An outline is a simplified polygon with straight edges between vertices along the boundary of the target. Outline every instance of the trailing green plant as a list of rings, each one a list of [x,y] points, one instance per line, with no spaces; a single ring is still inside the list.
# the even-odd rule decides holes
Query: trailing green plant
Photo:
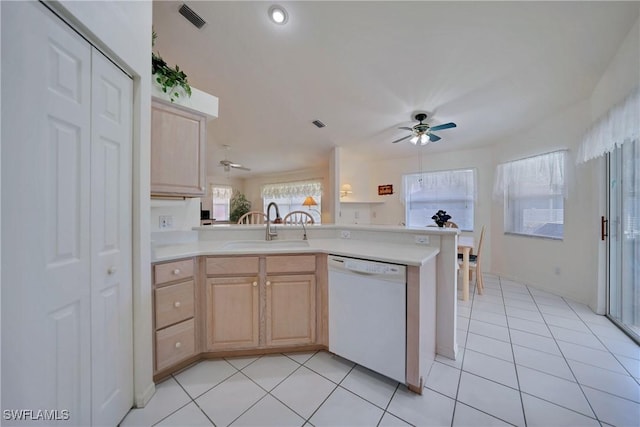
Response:
[[[231,197],[230,202],[230,217],[229,219],[231,223],[237,223],[240,217],[251,210],[251,203],[241,191],[234,190]]]
[[[181,88],[189,98],[191,95],[191,88],[187,80],[187,76],[177,65],[173,68],[168,65],[159,54],[152,51],[152,73],[155,77],[155,81],[160,85],[161,89],[164,93],[168,94],[171,102],[174,102],[180,95],[178,88]],[[155,44],[155,41],[157,37],[157,33],[153,30],[152,35],[152,48]]]

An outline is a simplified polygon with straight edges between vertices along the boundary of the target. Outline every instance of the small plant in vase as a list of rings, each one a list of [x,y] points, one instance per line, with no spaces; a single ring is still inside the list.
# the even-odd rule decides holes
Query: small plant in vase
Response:
[[[447,211],[442,210],[438,210],[437,212],[432,218],[438,226],[439,227],[444,227],[444,224],[449,221],[452,217],[445,212]]]

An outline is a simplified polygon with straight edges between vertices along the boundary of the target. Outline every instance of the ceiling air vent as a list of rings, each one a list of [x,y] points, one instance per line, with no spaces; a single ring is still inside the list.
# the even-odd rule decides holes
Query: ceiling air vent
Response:
[[[319,120],[315,120],[312,122],[316,127],[321,128],[325,127],[325,124]]]
[[[200,30],[207,22],[202,18],[195,12],[189,7],[185,3],[179,8],[179,13],[183,16],[196,27]]]

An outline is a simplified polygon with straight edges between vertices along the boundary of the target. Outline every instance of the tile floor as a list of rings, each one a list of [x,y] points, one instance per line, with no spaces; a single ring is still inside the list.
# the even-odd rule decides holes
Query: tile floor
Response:
[[[432,366],[422,396],[411,393],[405,387],[350,362],[325,352],[288,354],[203,361],[159,384],[155,395],[144,409],[132,409],[120,426],[393,426],[491,426],[498,425],[539,426],[640,426],[640,348],[603,316],[596,315],[586,306],[525,285],[486,275],[484,295],[474,294],[470,302],[458,301],[458,338],[460,353],[457,361],[438,356]]]

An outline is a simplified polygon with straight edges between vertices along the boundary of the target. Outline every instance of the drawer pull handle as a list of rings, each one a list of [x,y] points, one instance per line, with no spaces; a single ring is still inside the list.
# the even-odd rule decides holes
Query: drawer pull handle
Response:
[[[112,275],[116,273],[117,269],[115,266],[111,266],[107,271],[108,275]]]
[[[175,269],[174,269],[172,273],[175,275],[176,275],[180,274],[181,270],[177,268]]]
[[[176,342],[175,344],[175,348],[177,349],[181,347],[182,343],[181,345],[181,342]]]
[[[181,305],[180,301],[175,301],[174,303],[174,307],[177,308],[179,308]]]
[[[258,285],[257,281],[255,281],[252,283],[253,287],[256,287]]]
[[[269,282],[268,280],[266,283],[267,286],[270,286],[271,284],[270,280]]]

